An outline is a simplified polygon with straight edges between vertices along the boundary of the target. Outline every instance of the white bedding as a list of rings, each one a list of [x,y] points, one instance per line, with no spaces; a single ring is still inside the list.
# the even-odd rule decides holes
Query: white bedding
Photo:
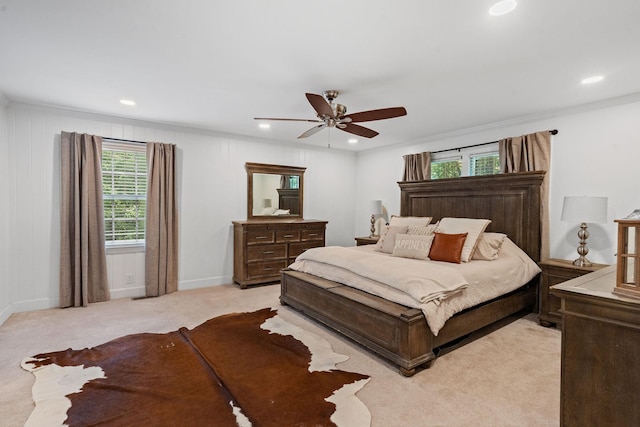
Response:
[[[436,335],[450,317],[463,310],[519,288],[532,279],[541,271],[536,263],[510,240],[506,238],[502,246],[499,258],[493,261],[474,261],[458,264],[435,261],[426,261],[394,257],[374,250],[375,245],[369,245],[345,248],[340,252],[344,259],[333,263],[329,258],[335,258],[335,254],[316,258],[328,262],[320,262],[309,259],[317,257],[302,253],[289,268],[335,281],[410,307],[421,309],[433,334]],[[415,285],[419,275],[424,274],[429,265],[433,266],[436,275],[425,281],[430,282],[436,276],[436,295],[424,296],[424,289]],[[398,271],[408,272],[410,275],[401,280],[404,284],[398,288],[391,286]],[[365,254],[364,259],[374,260],[373,265],[379,266],[367,270],[358,260],[358,253]],[[361,274],[355,273],[347,269],[356,264],[355,270]],[[445,292],[437,293],[439,285]],[[427,287],[434,289],[431,282]]]

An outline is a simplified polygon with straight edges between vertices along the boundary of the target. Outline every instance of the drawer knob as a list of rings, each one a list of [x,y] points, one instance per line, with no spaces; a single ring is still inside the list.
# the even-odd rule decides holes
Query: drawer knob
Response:
[[[272,254],[275,252],[273,251],[263,251],[264,256],[265,255]]]
[[[294,237],[293,235],[289,234],[282,236],[285,238],[290,238]]]
[[[256,241],[258,239],[266,239],[269,237],[265,236],[257,236],[255,237]]]

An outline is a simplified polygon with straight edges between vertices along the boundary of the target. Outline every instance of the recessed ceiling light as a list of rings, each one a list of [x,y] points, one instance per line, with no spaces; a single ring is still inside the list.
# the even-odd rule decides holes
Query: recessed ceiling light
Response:
[[[349,140],[348,138],[348,143],[350,144],[354,144],[358,143],[358,140],[354,138],[350,138]]]
[[[499,16],[504,15],[512,11],[516,8],[517,4],[516,0],[501,0],[493,5],[489,10],[489,14],[493,16]]]
[[[593,76],[586,78],[581,81],[582,84],[592,84],[603,80],[604,78],[604,76],[600,75],[596,76]]]
[[[134,101],[130,99],[121,99],[120,102],[121,104],[129,106],[134,106],[136,105],[135,101]]]
[[[259,126],[259,128],[264,129],[268,129],[270,128],[270,124],[266,123],[260,123]]]

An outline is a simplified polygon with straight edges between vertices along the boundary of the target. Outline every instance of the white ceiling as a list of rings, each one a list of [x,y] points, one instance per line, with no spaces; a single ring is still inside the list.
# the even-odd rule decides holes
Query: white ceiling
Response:
[[[118,1],[54,0],[0,0],[0,90],[10,101],[39,104],[290,142],[326,146],[330,139],[332,147],[357,151],[422,139],[458,130],[543,114],[601,100],[640,93],[640,0],[519,0],[514,12],[500,17],[489,16],[488,9],[496,0],[351,0],[347,1],[261,0],[140,0]],[[357,146],[345,143],[350,134],[334,129],[322,131],[304,140],[295,138],[313,124],[300,122],[273,122],[270,131],[260,130],[252,117],[316,118],[303,93],[321,93],[329,88],[342,91],[337,101],[347,106],[349,112],[405,105],[408,116],[362,124],[381,133],[373,139],[360,138]],[[579,84],[582,78],[597,74],[606,76],[602,82],[589,86]],[[132,98],[138,103],[134,108],[120,105],[120,98]]]

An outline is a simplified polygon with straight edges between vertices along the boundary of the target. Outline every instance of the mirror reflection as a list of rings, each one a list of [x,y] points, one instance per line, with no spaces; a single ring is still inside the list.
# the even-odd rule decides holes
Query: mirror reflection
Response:
[[[253,173],[253,216],[269,216],[300,215],[299,200],[299,189],[300,175],[289,175]]]
[[[289,218],[293,217],[302,218],[303,195],[303,175],[306,168],[298,167],[253,163],[247,162],[245,166],[248,176],[248,219],[257,218]]]

